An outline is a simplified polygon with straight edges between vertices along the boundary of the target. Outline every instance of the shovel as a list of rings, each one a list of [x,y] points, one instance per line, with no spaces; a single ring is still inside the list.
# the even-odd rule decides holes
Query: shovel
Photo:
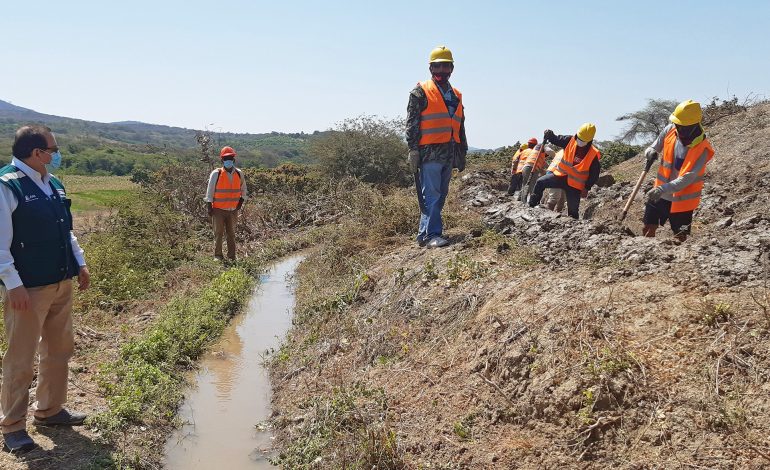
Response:
[[[619,221],[623,222],[633,201],[650,169],[657,159],[657,152],[656,154],[656,158],[647,160],[645,167],[638,180],[620,216]]]

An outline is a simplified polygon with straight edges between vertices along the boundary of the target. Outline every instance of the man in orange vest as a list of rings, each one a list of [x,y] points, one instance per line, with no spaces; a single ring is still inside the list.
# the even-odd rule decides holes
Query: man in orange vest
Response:
[[[439,46],[430,53],[429,68],[432,79],[421,82],[411,91],[408,102],[406,135],[409,152],[409,162],[415,177],[421,213],[417,241],[420,246],[426,246],[430,248],[447,246],[449,242],[444,238],[441,212],[447,196],[452,169],[456,167],[460,173],[464,170],[468,146],[465,131],[465,119],[463,102],[461,93],[448,82],[454,67],[453,57],[450,50],[444,46]]]
[[[520,165],[522,168],[522,185],[519,197],[520,201],[526,203],[529,195],[532,191],[537,179],[542,176],[545,169],[546,155],[552,157],[555,153],[550,149],[544,148],[544,144],[538,144],[537,139],[533,137],[529,141],[531,147]]]
[[[528,143],[522,143],[514,154],[511,161],[511,177],[507,193],[511,197],[514,193],[520,189],[522,180],[520,168],[520,162],[523,166],[522,156],[523,158],[523,152],[529,148]]]
[[[213,221],[215,238],[215,257],[223,260],[223,234],[226,234],[228,251],[227,256],[229,260],[235,260],[235,227],[238,213],[248,196],[246,183],[241,170],[235,167],[235,159],[237,155],[232,147],[226,146],[221,149],[220,156],[223,166],[212,171],[210,175],[205,200],[207,204],[208,215],[212,217]]]
[[[671,123],[664,129],[651,146],[646,149],[645,154],[649,162],[656,159],[662,153],[654,188],[647,193],[647,201],[645,207],[643,235],[654,238],[658,226],[663,226],[668,219],[676,238],[683,242],[689,234],[695,209],[699,206],[704,180],[706,165],[713,157],[714,151],[701,125],[702,113],[700,104],[689,99],[678,105],[669,118]]]
[[[578,220],[580,199],[586,197],[588,192],[598,179],[600,171],[600,153],[592,143],[597,129],[593,123],[585,123],[579,129],[575,135],[557,135],[551,130],[544,131],[544,138],[556,146],[564,148],[564,153],[556,165],[550,168],[546,175],[538,179],[529,200],[529,206],[534,207],[539,204],[546,188],[557,188],[565,190],[569,217],[570,216]]]

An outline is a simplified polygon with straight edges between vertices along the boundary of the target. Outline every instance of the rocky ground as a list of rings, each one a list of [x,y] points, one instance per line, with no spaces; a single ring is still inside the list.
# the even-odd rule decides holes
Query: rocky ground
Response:
[[[506,171],[470,170],[453,190],[467,218],[478,217],[483,224],[473,230],[451,232],[454,244],[446,250],[422,250],[409,241],[389,251],[370,269],[354,303],[324,317],[310,330],[295,329],[288,339],[286,359],[274,367],[276,421],[284,443],[295,441],[321,420],[319,408],[309,407],[304,397],[336,397],[339,390],[353,384],[383,391],[388,400],[369,416],[369,425],[394,436],[399,456],[389,468],[770,468],[770,303],[768,249],[770,229],[766,188],[770,163],[768,105],[760,105],[718,122],[708,130],[717,151],[707,176],[705,193],[690,240],[680,244],[663,228],[656,239],[641,238],[642,195],[623,224],[616,220],[643,163],[631,160],[613,168],[605,186],[594,188],[580,209],[586,219],[577,221],[543,208],[528,208],[505,195]],[[319,452],[310,468],[335,468],[351,454],[333,446]]]

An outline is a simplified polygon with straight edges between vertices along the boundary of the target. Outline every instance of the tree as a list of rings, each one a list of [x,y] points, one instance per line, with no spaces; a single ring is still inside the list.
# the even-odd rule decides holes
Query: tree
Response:
[[[644,147],[637,145],[631,145],[618,141],[604,141],[600,142],[595,142],[601,153],[601,165],[603,170],[606,170],[615,165],[634,157],[639,154],[640,154]]]
[[[627,121],[627,124],[622,133],[616,140],[630,144],[639,143],[646,144],[651,142],[659,135],[669,122],[668,117],[678,104],[678,100],[649,99],[647,105],[642,109],[638,111],[620,116],[615,119],[618,121]]]
[[[408,175],[406,155],[408,150],[403,136],[404,123],[400,120],[388,120],[373,116],[359,116],[337,124],[335,129],[316,138],[311,143],[310,154],[318,158],[320,171],[331,178],[355,177],[368,183],[406,184]]]

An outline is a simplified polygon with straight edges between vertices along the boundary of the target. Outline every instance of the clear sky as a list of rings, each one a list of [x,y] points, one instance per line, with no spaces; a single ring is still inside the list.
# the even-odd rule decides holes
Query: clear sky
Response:
[[[325,130],[344,118],[365,114],[393,117],[404,115],[409,91],[420,80],[426,79],[428,54],[437,44],[445,44],[454,51],[456,68],[451,81],[465,96],[469,145],[490,149],[538,134],[548,126],[558,133],[572,133],[584,120],[597,123],[599,140],[615,137],[621,128],[615,117],[642,107],[648,98],[709,100],[713,96],[758,94],[770,98],[770,1],[525,1],[301,1],[194,0],[54,1],[7,1],[0,10],[0,99],[46,113],[106,122],[128,120],[235,132],[302,131]]]

